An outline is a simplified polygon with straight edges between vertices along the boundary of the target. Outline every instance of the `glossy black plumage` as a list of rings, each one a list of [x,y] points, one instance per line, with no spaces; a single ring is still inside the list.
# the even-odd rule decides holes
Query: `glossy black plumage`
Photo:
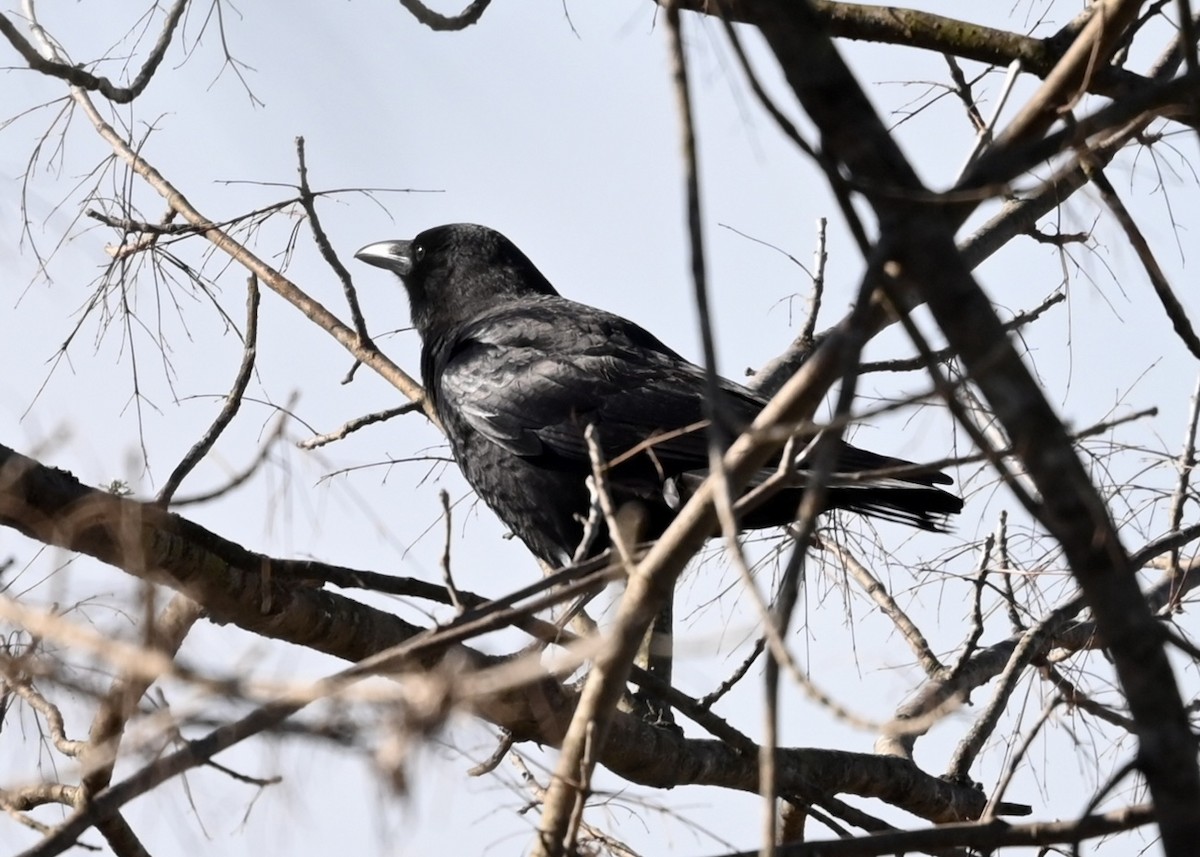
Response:
[[[478,225],[456,224],[429,229],[410,241],[381,242],[362,248],[356,258],[399,274],[408,293],[413,323],[422,339],[421,378],[446,431],[455,458],[475,492],[536,555],[556,565],[568,562],[579,544],[590,505],[585,479],[592,472],[584,430],[594,424],[605,459],[611,461],[652,437],[703,421],[704,372],[628,319],[561,297],[524,254],[498,232]],[[648,537],[659,535],[706,471],[708,456],[706,433],[698,429],[661,439],[609,470],[608,485],[616,506],[638,499],[648,514]],[[933,486],[952,482],[945,474],[930,472],[905,477],[831,484],[827,504],[938,531],[963,505],[959,498]],[[721,380],[722,411],[735,426],[749,424],[765,402],[744,386]],[[787,524],[793,519],[800,497],[799,488],[781,492],[742,521],[748,529]],[[908,464],[843,443],[836,465],[841,474]],[[593,545],[593,553],[608,544],[604,534]]]

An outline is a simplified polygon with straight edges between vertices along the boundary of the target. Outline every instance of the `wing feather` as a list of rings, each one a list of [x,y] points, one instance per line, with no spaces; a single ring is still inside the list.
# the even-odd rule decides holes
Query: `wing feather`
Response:
[[[667,471],[676,472],[702,467],[707,464],[707,440],[704,430],[676,431],[703,422],[703,373],[645,331],[624,319],[590,308],[543,317],[524,305],[519,316],[494,312],[477,323],[463,327],[436,374],[439,409],[451,409],[473,429],[511,453],[529,458],[555,458],[561,466],[591,467],[584,432],[589,423],[603,428],[598,437],[603,453],[610,460],[650,440],[654,456]],[[738,423],[748,423],[764,404],[751,393],[726,382],[727,408]],[[571,318],[570,330],[563,330],[563,317]]]

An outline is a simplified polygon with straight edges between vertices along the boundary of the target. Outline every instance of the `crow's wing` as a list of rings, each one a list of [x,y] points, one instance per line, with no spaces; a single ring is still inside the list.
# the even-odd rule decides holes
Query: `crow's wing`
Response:
[[[456,418],[507,452],[558,469],[590,473],[590,457],[583,431],[594,424],[605,461],[620,461],[632,450],[647,449],[627,466],[624,478],[639,481],[653,468],[657,485],[672,480],[671,490],[686,496],[707,475],[708,453],[704,402],[705,386],[703,370],[678,355],[645,330],[623,318],[555,296],[539,296],[497,308],[466,325],[429,359],[424,369],[440,414]],[[953,482],[945,473],[926,471],[862,481],[834,480],[840,504],[875,514],[892,505],[930,506],[940,515],[961,500],[931,487]],[[736,430],[750,424],[766,402],[745,387],[721,379],[722,412]],[[911,462],[879,454],[841,442],[834,472],[849,474],[911,466]],[[803,454],[793,465],[801,481],[810,465]],[[764,479],[774,471],[768,467],[759,475]]]
[[[652,454],[667,475],[706,466],[708,458],[704,418],[704,384],[702,370],[680,357],[643,329],[617,316],[559,298],[544,298],[497,309],[463,327],[426,368],[441,412],[451,412],[483,436],[513,454],[586,470],[590,465],[584,429],[595,424],[602,451],[609,460],[651,440]],[[749,423],[764,403],[749,391],[725,381],[725,409],[735,423]]]

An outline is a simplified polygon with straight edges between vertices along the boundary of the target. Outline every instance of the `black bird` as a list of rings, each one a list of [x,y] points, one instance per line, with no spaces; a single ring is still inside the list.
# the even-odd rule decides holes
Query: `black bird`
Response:
[[[535,555],[556,566],[570,562],[581,541],[592,503],[585,479],[593,472],[584,430],[593,424],[606,462],[621,460],[606,473],[614,507],[638,500],[646,516],[643,538],[657,538],[704,476],[708,465],[708,439],[703,428],[679,432],[704,420],[705,373],[631,320],[563,298],[518,248],[499,232],[479,225],[455,224],[428,229],[412,240],[383,241],[361,248],[355,258],[398,274],[407,290],[413,324],[422,339],[421,376],[444,427],[454,456],[471,487]],[[934,486],[953,482],[946,474],[932,471],[891,478],[840,480],[836,476],[910,464],[842,443],[826,504],[937,531],[944,529],[946,516],[960,512],[963,500]],[[736,428],[750,424],[766,401],[744,386],[722,379],[720,410]],[[788,488],[743,518],[745,528],[781,526],[793,521],[803,488]],[[591,554],[609,546],[606,532],[592,544]],[[806,468],[802,455],[796,466],[801,476]]]

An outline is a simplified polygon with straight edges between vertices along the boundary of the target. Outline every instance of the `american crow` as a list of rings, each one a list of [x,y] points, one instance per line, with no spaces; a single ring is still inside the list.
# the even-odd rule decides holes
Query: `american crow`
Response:
[[[520,250],[500,233],[479,225],[455,224],[428,229],[412,240],[383,241],[361,248],[355,258],[398,274],[408,293],[412,321],[422,340],[421,371],[424,386],[444,426],[454,456],[472,488],[537,556],[556,566],[570,561],[582,538],[592,501],[585,480],[593,472],[584,430],[593,424],[606,461],[620,461],[607,472],[607,486],[615,506],[640,501],[646,516],[644,538],[658,537],[704,476],[709,461],[706,431],[692,428],[704,418],[704,372],[636,324],[616,315],[563,298]],[[909,464],[842,443],[826,504],[931,530],[943,529],[946,516],[961,511],[963,500],[934,486],[953,482],[945,473],[927,472],[900,477],[849,481],[836,476]],[[748,514],[741,523],[748,529],[783,525],[794,519],[802,488],[789,488]],[[744,386],[722,379],[720,410],[736,426],[749,425],[766,401]],[[607,533],[593,542],[593,554],[608,545]],[[803,475],[803,456],[795,467]]]

